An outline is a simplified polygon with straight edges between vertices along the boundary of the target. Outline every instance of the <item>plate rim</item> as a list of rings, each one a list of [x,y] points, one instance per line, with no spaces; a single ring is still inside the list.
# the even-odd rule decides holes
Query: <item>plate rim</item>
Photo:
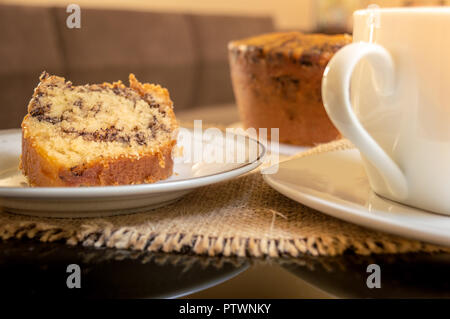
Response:
[[[291,199],[297,202],[317,210],[320,212],[350,223],[359,225],[367,228],[408,238],[449,247],[450,245],[450,232],[443,229],[432,229],[428,224],[422,225],[415,223],[409,223],[405,224],[400,221],[395,221],[395,219],[389,219],[383,216],[372,214],[368,214],[364,208],[356,203],[354,203],[355,206],[349,205],[343,200],[336,197],[334,201],[314,195],[312,191],[305,191],[307,188],[300,186],[294,191],[292,188],[273,179],[270,174],[263,174],[263,178],[272,188]],[[411,207],[382,198],[382,199],[394,204],[432,216],[438,216],[442,218],[450,218],[449,216],[437,214],[420,209]],[[282,170],[282,164],[292,161],[300,161],[304,158],[291,159],[279,164],[279,170]],[[343,150],[328,152],[326,153],[341,152],[360,152],[356,149],[350,149],[348,150]],[[315,154],[316,157],[322,154]],[[369,183],[366,175],[366,182]],[[384,210],[383,213],[389,213]],[[391,212],[389,214],[396,214]]]
[[[228,180],[251,171],[261,165],[267,153],[266,147],[258,140],[248,136],[244,138],[254,142],[258,146],[259,152],[257,158],[252,161],[231,169],[217,173],[196,177],[172,181],[162,181],[158,183],[124,185],[102,186],[76,187],[0,187],[0,200],[2,197],[13,198],[31,198],[36,199],[38,198],[43,200],[62,197],[74,199],[77,198],[98,198],[116,196],[142,195],[162,193],[192,189]],[[21,134],[21,129],[14,128],[10,129],[0,130],[0,136],[8,134]]]

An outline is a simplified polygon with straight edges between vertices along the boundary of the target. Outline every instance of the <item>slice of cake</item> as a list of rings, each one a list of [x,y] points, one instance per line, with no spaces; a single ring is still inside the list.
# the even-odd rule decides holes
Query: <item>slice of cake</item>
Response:
[[[177,124],[168,91],[158,85],[139,83],[132,73],[129,77],[129,88],[120,82],[77,86],[61,77],[51,76],[44,72],[28,106],[28,112],[22,123],[22,145],[21,168],[32,186],[92,186],[149,183],[168,178],[172,173],[173,168],[172,151],[176,143]]]

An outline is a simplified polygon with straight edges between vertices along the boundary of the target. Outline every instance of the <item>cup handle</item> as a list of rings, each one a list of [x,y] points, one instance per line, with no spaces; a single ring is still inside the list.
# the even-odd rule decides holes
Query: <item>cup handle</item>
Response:
[[[400,199],[405,199],[408,194],[408,188],[405,176],[398,166],[364,128],[354,112],[350,99],[350,82],[355,67],[363,58],[372,65],[377,81],[377,90],[379,94],[390,95],[394,92],[395,81],[394,62],[389,52],[380,45],[370,43],[361,42],[348,45],[337,52],[330,61],[325,70],[322,82],[322,95],[325,108],[332,122],[344,136],[350,140],[379,172],[383,178],[391,194]]]

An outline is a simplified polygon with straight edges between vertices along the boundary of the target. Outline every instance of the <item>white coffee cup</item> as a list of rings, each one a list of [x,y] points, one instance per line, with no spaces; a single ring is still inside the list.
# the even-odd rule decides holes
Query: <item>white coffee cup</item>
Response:
[[[335,125],[360,151],[372,189],[378,194],[389,199],[434,212],[450,215],[450,8],[409,8],[371,9],[356,11],[354,17],[353,43],[338,51],[329,63],[325,71],[322,86],[323,101],[329,116]]]

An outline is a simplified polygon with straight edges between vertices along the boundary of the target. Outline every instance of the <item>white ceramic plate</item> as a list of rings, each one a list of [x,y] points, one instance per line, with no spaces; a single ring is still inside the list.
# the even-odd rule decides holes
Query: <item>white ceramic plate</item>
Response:
[[[277,174],[264,175],[266,182],[279,192],[296,201],[335,217],[370,228],[410,238],[441,245],[450,246],[450,217],[429,212],[407,206],[379,197],[371,191],[358,150],[346,150],[319,154],[291,160],[281,163]]]
[[[213,136],[201,135],[187,134],[180,136],[178,143],[183,155],[174,159],[174,174],[169,179],[152,184],[118,186],[65,188],[61,187],[29,187],[18,167],[21,150],[21,133],[19,129],[0,131],[0,208],[6,211],[29,215],[53,217],[95,217],[128,213],[143,211],[162,206],[172,202],[196,188],[230,179],[251,171],[260,165],[265,154],[265,147],[257,141],[247,137],[235,138],[235,136]],[[208,153],[211,157],[199,156],[197,160],[192,154],[195,147],[201,147],[204,153]],[[228,154],[228,160],[220,162],[221,154]]]

